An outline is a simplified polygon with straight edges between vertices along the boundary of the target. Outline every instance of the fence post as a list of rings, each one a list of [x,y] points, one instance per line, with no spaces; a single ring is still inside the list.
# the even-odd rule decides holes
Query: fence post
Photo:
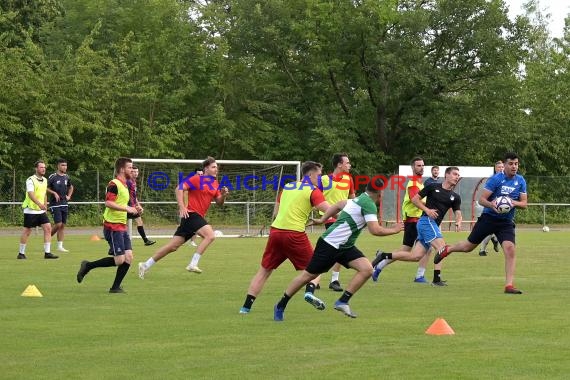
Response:
[[[543,204],[543,226],[546,226],[546,220],[545,222],[546,214],[546,204]]]
[[[246,203],[246,235],[249,236],[250,234],[250,203],[248,200]]]

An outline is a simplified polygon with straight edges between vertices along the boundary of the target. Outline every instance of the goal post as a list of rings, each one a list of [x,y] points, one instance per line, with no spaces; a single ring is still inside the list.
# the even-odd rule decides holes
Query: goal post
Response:
[[[228,237],[241,236],[262,236],[267,234],[277,196],[284,183],[301,179],[301,161],[221,160],[215,160],[219,167],[217,180],[221,185],[229,188],[230,193],[223,206],[211,205],[206,218],[220,236]],[[138,197],[145,209],[143,216],[146,232],[150,238],[171,237],[174,231],[164,231],[165,225],[171,228],[179,223],[178,209],[174,192],[180,181],[189,179],[205,159],[173,159],[133,158],[133,163],[140,169],[137,181]],[[132,239],[138,237],[137,231],[133,233],[132,222],[129,222],[129,231]],[[155,225],[163,225],[162,231],[158,233],[153,232]],[[206,186],[206,177],[203,182]]]

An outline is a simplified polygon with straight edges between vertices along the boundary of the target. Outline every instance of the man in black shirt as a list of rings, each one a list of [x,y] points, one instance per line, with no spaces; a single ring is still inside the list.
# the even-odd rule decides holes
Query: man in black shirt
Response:
[[[417,223],[418,238],[411,252],[401,251],[390,253],[383,252],[377,255],[371,264],[375,267],[383,260],[419,261],[424,255],[428,254],[431,246],[437,251],[445,248],[445,243],[439,227],[445,215],[450,208],[455,212],[456,224],[455,222],[456,231],[460,231],[462,219],[460,207],[461,203],[460,195],[456,193],[452,190],[460,180],[459,169],[456,167],[448,167],[445,172],[445,177],[443,183],[433,183],[425,187],[411,199],[412,203],[424,212]],[[441,280],[441,271],[436,269],[434,272],[433,286],[446,286],[445,282]],[[427,199],[425,204],[421,201],[424,197]]]
[[[70,177],[66,174],[67,170],[67,161],[64,159],[58,159],[57,164],[57,171],[49,176],[48,181],[48,187],[47,191],[50,195],[49,208],[54,220],[54,226],[51,231],[52,236],[57,233],[57,250],[63,252],[68,252],[68,250],[63,247],[65,225],[66,225],[68,217],[68,201],[70,200],[74,190]]]

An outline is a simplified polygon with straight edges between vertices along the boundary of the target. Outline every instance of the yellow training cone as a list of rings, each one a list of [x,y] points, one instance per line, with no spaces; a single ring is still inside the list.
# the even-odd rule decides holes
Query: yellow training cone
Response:
[[[21,296],[26,297],[44,297],[35,285],[28,285],[24,291],[21,295]]]

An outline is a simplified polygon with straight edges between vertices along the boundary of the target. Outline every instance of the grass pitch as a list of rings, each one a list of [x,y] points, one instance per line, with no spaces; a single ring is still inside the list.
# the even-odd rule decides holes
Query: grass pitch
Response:
[[[504,262],[502,255],[491,251],[487,257],[470,254],[455,253],[444,261],[443,277],[450,286],[441,288],[412,283],[416,268],[414,263],[394,263],[383,272],[377,285],[369,281],[350,301],[358,319],[349,319],[331,307],[340,294],[326,289],[331,274],[324,275],[323,289],[316,293],[327,303],[327,310],[317,311],[303,301],[301,293],[290,301],[282,324],[272,321],[273,306],[296,273],[288,262],[273,274],[249,315],[238,315],[251,278],[257,270],[266,240],[262,238],[225,238],[216,240],[199,264],[205,273],[198,275],[184,271],[193,251],[187,245],[154,266],[144,281],[137,278],[136,263],[148,258],[164,240],[145,248],[139,238],[134,244],[135,262],[123,284],[128,294],[108,294],[116,268],[100,268],[90,272],[81,285],[76,283],[75,276],[81,260],[104,257],[108,248],[105,241],[91,242],[88,236],[69,236],[65,243],[71,253],[60,253],[60,260],[44,260],[40,237],[33,235],[28,245],[28,260],[16,260],[18,237],[0,237],[3,253],[0,259],[0,319],[2,328],[0,350],[0,378],[5,379],[82,379],[269,378],[276,379],[363,378],[402,379],[425,378],[448,379],[567,379],[570,340],[567,235],[563,232],[548,233],[521,231],[518,236],[517,286],[525,292],[520,296],[503,294]],[[364,233],[357,245],[371,258],[378,247],[389,251],[399,247],[401,236],[376,238]],[[457,333],[452,336],[427,336],[424,331],[438,317],[444,318]],[[28,284],[36,284],[44,298],[21,297]],[[465,238],[466,233],[444,233],[449,243]],[[353,274],[351,270],[342,270],[341,283],[346,284]],[[431,279],[431,265],[427,273]]]

